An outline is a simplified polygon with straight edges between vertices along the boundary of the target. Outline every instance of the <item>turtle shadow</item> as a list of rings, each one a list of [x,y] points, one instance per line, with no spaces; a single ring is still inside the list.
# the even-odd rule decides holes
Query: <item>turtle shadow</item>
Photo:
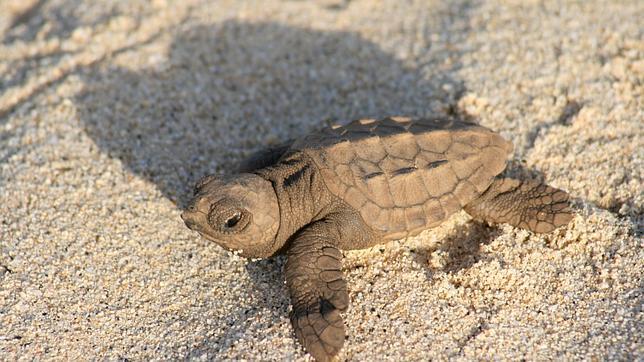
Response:
[[[269,144],[296,138],[326,125],[329,120],[345,121],[365,117],[380,117],[399,114],[423,116],[451,111],[465,89],[461,81],[448,72],[437,72],[431,60],[421,69],[414,69],[373,43],[352,32],[323,32],[271,23],[247,23],[228,21],[216,25],[192,27],[178,34],[165,55],[157,54],[146,60],[151,65],[138,71],[105,63],[82,75],[86,85],[76,98],[76,103],[87,133],[101,150],[120,160],[129,171],[152,182],[162,194],[181,206],[189,199],[194,182],[206,174],[231,171],[245,156]],[[437,63],[456,56],[450,53],[432,55]],[[450,67],[458,63],[452,59]]]
[[[428,279],[432,279],[435,272],[440,271],[450,274],[458,273],[459,271],[468,269],[480,261],[485,261],[489,259],[481,250],[483,246],[488,244],[501,235],[501,230],[497,227],[478,220],[471,220],[455,228],[438,244],[428,247],[414,248],[414,259],[417,263],[426,267],[426,275]],[[436,251],[440,267],[430,266],[433,255]]]
[[[181,207],[191,196],[194,183],[205,174],[231,172],[244,157],[268,145],[301,136],[325,125],[331,120],[343,121],[365,117],[380,117],[398,114],[421,116],[439,113],[449,113],[465,90],[463,83],[455,76],[459,55],[446,46],[432,53],[433,44],[427,44],[428,57],[420,68],[414,68],[358,34],[344,31],[320,31],[271,23],[245,23],[231,20],[217,24],[184,29],[175,36],[166,54],[149,55],[146,66],[134,69],[109,63],[101,63],[82,73],[85,86],[75,99],[82,124],[98,148],[112,158],[119,160],[127,171],[150,182],[162,195]],[[249,323],[270,308],[270,313],[287,314],[289,303],[282,275],[284,257],[248,263],[247,269],[252,285],[249,292],[257,305],[232,317],[219,319],[215,322],[224,333],[215,339],[206,339],[188,352],[190,357],[224,353],[232,347],[231,340],[245,331]],[[451,32],[446,20],[464,15],[449,13],[436,26],[440,32]],[[268,285],[283,285],[279,288],[269,288]]]

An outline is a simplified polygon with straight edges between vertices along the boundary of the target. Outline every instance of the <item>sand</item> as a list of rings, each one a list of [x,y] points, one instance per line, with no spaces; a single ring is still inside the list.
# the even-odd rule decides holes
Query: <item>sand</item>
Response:
[[[305,360],[309,358],[295,340],[288,319],[289,303],[282,276],[283,258],[250,261],[228,253],[185,228],[179,216],[197,178],[210,172],[225,173],[245,156],[265,146],[305,134],[330,122],[389,115],[468,114],[515,143],[509,173],[541,179],[570,192],[576,214],[569,226],[543,236],[504,225],[486,226],[459,212],[440,227],[415,237],[362,251],[346,252],[344,265],[353,304],[344,316],[349,336],[339,360],[552,360],[631,360],[644,358],[643,282],[644,62],[644,2],[640,1],[416,1],[135,1],[7,0],[0,2],[0,360],[107,360],[128,359]]]

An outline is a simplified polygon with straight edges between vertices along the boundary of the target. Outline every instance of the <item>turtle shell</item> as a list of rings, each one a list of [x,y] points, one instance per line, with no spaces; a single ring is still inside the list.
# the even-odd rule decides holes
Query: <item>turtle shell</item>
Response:
[[[330,127],[299,140],[294,143],[290,150],[304,152],[316,164],[329,191],[357,210],[368,225],[382,234],[385,239],[396,239],[417,234],[424,229],[436,226],[481,194],[489,187],[494,177],[504,170],[507,156],[512,150],[512,144],[487,128],[463,121],[450,119],[414,119],[403,117],[392,117],[379,120],[365,119],[355,121],[343,126]]]

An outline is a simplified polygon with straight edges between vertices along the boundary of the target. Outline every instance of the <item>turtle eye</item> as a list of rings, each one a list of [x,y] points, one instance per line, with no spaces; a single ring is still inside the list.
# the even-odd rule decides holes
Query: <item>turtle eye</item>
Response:
[[[245,209],[223,202],[213,205],[208,215],[208,222],[212,228],[221,233],[235,233],[243,231],[249,224],[251,220],[251,214]]]
[[[242,217],[242,216],[241,212],[235,212],[234,214],[225,221],[223,227],[226,228],[233,228],[238,224]]]

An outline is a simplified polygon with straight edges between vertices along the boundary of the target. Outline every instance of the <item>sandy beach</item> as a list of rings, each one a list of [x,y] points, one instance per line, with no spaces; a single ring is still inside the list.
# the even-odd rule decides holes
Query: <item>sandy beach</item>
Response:
[[[244,157],[264,148],[334,123],[372,116],[463,114],[500,133],[516,146],[506,174],[539,179],[570,193],[575,216],[569,225],[549,234],[536,234],[506,225],[483,225],[461,211],[435,230],[366,250],[345,252],[344,269],[352,302],[344,317],[349,335],[338,360],[644,360],[644,241],[644,1],[421,0],[417,1],[322,0],[316,1],[6,0],[0,2],[0,360],[311,360],[295,339],[289,320],[289,300],[282,273],[286,259],[248,260],[227,252],[188,229],[179,217],[196,181],[206,173],[228,174]]]

